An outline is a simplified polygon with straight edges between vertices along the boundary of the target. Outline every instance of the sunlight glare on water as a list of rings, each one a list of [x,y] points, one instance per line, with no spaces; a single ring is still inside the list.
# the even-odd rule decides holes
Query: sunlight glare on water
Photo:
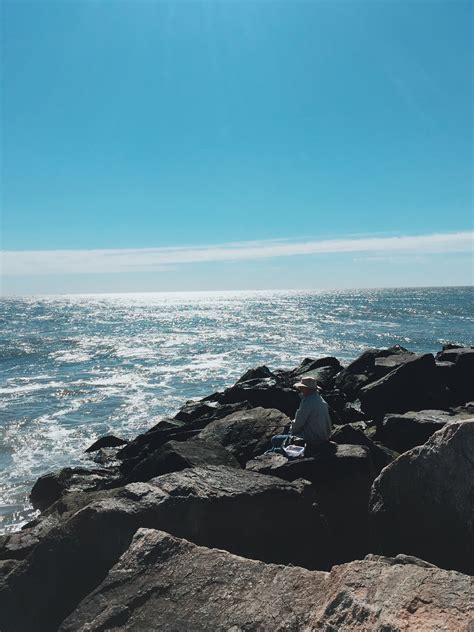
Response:
[[[12,298],[0,300],[0,532],[16,527],[32,516],[26,495],[38,476],[60,467],[84,464],[83,452],[97,437],[110,432],[127,439],[155,424],[159,418],[173,414],[188,399],[201,397],[231,384],[250,367],[266,364],[272,369],[294,367],[305,357],[334,355],[346,363],[368,347],[385,347],[398,343],[418,352],[435,352],[446,342],[469,342],[472,330],[472,288],[434,288],[422,289],[316,292],[304,291],[172,293]]]

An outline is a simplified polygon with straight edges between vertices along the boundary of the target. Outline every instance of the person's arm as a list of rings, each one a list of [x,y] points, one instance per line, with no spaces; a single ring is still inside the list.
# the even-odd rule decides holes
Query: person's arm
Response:
[[[293,421],[292,431],[291,431],[293,435],[302,435],[305,426],[308,420],[309,414],[309,409],[305,403],[303,399],[296,413],[294,423]]]

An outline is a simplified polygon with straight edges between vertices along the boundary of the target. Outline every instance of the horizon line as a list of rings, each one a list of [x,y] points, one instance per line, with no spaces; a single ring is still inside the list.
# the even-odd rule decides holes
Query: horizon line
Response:
[[[459,285],[430,285],[409,285],[405,286],[399,285],[352,287],[316,288],[268,288],[248,289],[178,290],[149,290],[143,291],[97,292],[69,292],[47,293],[11,293],[0,295],[0,299],[9,298],[38,297],[38,298],[78,296],[101,296],[146,295],[151,294],[155,295],[182,294],[225,294],[248,293],[259,293],[263,292],[276,293],[307,293],[311,292],[318,293],[345,292],[352,292],[374,290],[405,290],[428,289],[474,289],[474,284],[468,285],[463,284]]]

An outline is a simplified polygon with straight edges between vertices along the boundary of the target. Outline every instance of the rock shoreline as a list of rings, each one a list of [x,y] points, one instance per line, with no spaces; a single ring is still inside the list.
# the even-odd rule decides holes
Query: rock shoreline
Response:
[[[388,349],[370,349],[344,368],[335,357],[307,358],[291,372],[260,367],[248,370],[232,387],[184,405],[173,418],[166,418],[128,443],[116,437],[102,437],[87,450],[92,466],[66,469],[40,477],[31,491],[31,501],[41,515],[18,532],[0,538],[0,628],[3,632],[95,630],[381,630],[474,630],[472,610],[474,555],[474,347],[447,345],[437,354],[415,354],[397,345]],[[285,431],[300,402],[293,385],[302,375],[316,377],[329,404],[334,427],[330,445],[318,455],[291,460],[277,454],[267,454],[271,436]]]

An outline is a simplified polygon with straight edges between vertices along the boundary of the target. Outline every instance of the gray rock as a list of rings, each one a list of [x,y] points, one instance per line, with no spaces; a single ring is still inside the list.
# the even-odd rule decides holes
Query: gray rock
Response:
[[[217,442],[196,437],[183,442],[169,441],[136,465],[127,478],[127,482],[147,481],[157,476],[171,472],[179,471],[191,467],[211,465],[226,465],[239,468],[239,463],[229,451]]]
[[[141,527],[158,528],[202,545],[224,549],[241,555],[266,561],[307,565],[312,568],[328,566],[330,553],[328,549],[329,535],[319,513],[311,486],[302,481],[292,483],[230,467],[210,466],[206,468],[192,468],[159,477],[148,483],[133,483],[123,488],[106,492],[94,502],[94,493],[89,495],[91,502],[67,517],[42,537],[25,559],[17,563],[7,576],[0,581],[0,629],[4,632],[42,631],[54,630],[88,593],[98,585],[129,545],[136,530]],[[25,595],[28,595],[28,608],[25,608]]]
[[[445,350],[438,355],[437,360],[444,363],[449,362],[454,364],[453,370],[449,374],[449,385],[454,397],[458,404],[466,402],[474,399],[474,347],[468,346]]]
[[[423,445],[403,454],[384,470],[374,483],[369,507],[374,535],[374,549],[385,555],[401,553],[414,555],[442,567],[472,574],[474,569],[474,420],[449,423],[435,434]]]
[[[217,401],[221,404],[229,404],[247,401],[254,407],[258,407],[276,409],[288,416],[293,417],[299,405],[300,401],[298,393],[292,388],[282,385],[277,378],[260,378],[238,383],[219,394]]]
[[[337,376],[335,380],[335,384],[351,401],[355,398],[362,387],[386,374],[390,370],[403,363],[414,355],[401,346],[397,345],[386,349],[368,349],[341,371]],[[384,360],[391,358],[388,363],[392,363],[391,369],[383,364]],[[378,366],[376,368],[376,362],[378,362]]]
[[[158,629],[163,632],[183,630],[204,631],[288,631],[304,630],[398,632],[414,630],[467,632],[471,616],[472,588],[469,577],[421,564],[416,560],[375,557],[335,567],[328,573],[262,563],[238,557],[223,551],[207,549],[173,537],[163,532],[143,529],[138,531],[131,546],[97,589],[87,597],[60,627],[60,632],[99,630],[142,632]]]
[[[59,499],[65,494],[80,491],[90,491],[113,487],[120,478],[117,470],[113,468],[97,468],[93,469],[81,468],[63,468],[62,470],[42,476],[35,483],[30,493],[30,499],[34,508],[43,511]]]
[[[448,423],[462,420],[471,416],[465,413],[453,414],[452,412],[441,410],[422,410],[420,411],[411,411],[401,414],[391,414],[384,417],[381,431],[376,435],[387,447],[400,453],[406,451],[423,444],[437,431],[441,429]]]
[[[391,462],[396,456],[392,451],[378,445],[364,434],[362,430],[355,425],[347,424],[342,426],[336,427],[331,436],[331,440],[338,444],[346,444],[363,446],[368,449],[375,471],[378,473]]]
[[[446,396],[439,378],[434,358],[430,353],[422,356],[414,356],[412,360],[405,362],[380,379],[365,386],[360,391],[359,396],[363,411],[371,418],[380,418],[387,413],[403,413],[408,411],[444,407],[439,405],[446,401]]]
[[[368,448],[357,445],[345,445],[329,444],[316,456],[289,461],[280,459],[278,455],[262,455],[247,463],[247,468],[254,471],[278,477],[290,481],[305,479],[312,483],[317,503],[328,524],[335,543],[335,548],[333,556],[334,564],[362,557],[370,551],[370,544],[367,509],[370,492],[375,473]]]
[[[237,459],[241,465],[270,449],[272,436],[283,433],[290,423],[290,419],[280,411],[275,409],[258,407],[248,411],[238,412],[211,423],[200,434],[200,438],[218,442],[229,450]]]
[[[254,368],[247,371],[237,380],[236,384],[238,384],[252,380],[266,378],[275,378],[274,374],[271,372],[269,368],[264,365],[259,367]]]
[[[221,405],[211,400],[211,405],[206,407],[207,412],[200,417],[186,423],[178,420],[163,420],[151,428],[145,433],[139,435],[117,453],[117,457],[123,460],[122,471],[129,473],[136,466],[138,462],[143,460],[153,452],[170,440],[183,441],[198,435],[205,426],[215,420],[220,419],[240,410],[248,410],[253,406],[247,401]],[[199,408],[205,400],[191,403]],[[189,402],[187,408],[189,414]]]
[[[126,444],[128,444],[126,440],[119,438],[113,435],[107,435],[100,438],[96,441],[88,448],[85,451],[86,453],[90,453],[98,450],[102,448],[112,448]]]

